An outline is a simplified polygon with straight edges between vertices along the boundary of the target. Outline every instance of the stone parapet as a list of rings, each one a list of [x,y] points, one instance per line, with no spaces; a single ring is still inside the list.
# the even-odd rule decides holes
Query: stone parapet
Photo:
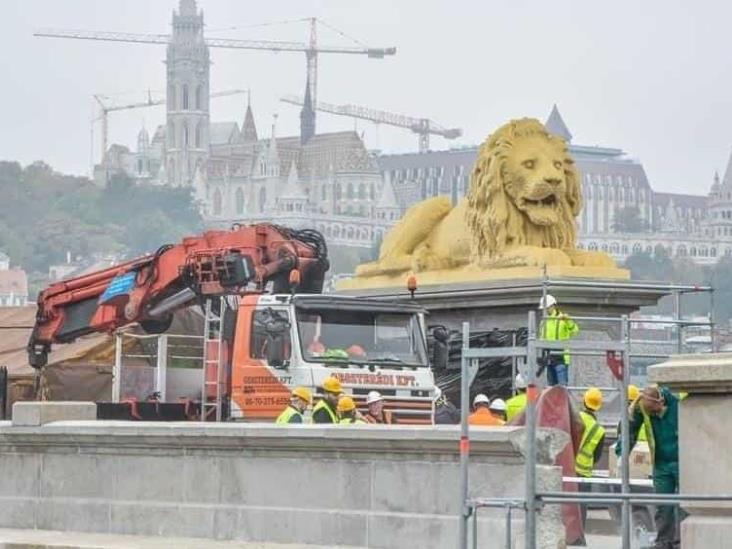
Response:
[[[7,504],[0,507],[0,527],[164,536],[172,535],[213,539],[384,548],[410,547],[441,548],[456,545],[459,502],[459,429],[455,427],[395,427],[287,426],[248,424],[211,424],[96,421],[64,421],[33,427],[0,425],[0,469],[14,473],[0,476],[0,496]],[[524,464],[519,449],[523,428],[471,429],[471,497],[522,497],[524,493]],[[480,540],[503,539],[503,518],[500,510],[486,510],[479,515]],[[550,508],[538,522],[547,546],[555,549],[564,529]],[[542,485],[561,487],[561,473],[557,467],[539,466],[539,480]],[[558,442],[553,431],[540,432],[541,455],[551,455]],[[517,546],[522,546],[523,519],[518,512],[514,527]]]

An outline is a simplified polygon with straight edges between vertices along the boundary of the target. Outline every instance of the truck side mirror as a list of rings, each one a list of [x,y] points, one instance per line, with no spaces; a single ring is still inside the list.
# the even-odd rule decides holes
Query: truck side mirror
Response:
[[[449,331],[443,326],[435,326],[432,330],[433,341],[432,358],[432,369],[437,372],[442,371],[447,368],[449,355]]]

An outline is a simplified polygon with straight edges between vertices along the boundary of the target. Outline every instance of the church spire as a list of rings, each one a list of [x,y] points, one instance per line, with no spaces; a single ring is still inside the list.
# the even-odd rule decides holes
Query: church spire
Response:
[[[310,90],[310,80],[308,76],[306,83],[306,88],[303,105],[300,115],[301,121],[300,136],[302,145],[306,144],[315,134],[315,113]]]
[[[252,142],[256,142],[258,138],[256,127],[251,106],[251,95],[248,91],[248,96],[247,107],[244,122],[242,126],[242,142],[247,143]]]
[[[554,104],[549,116],[546,121],[545,126],[549,133],[560,137],[568,143],[570,143],[572,139],[572,135],[559,112],[556,104]]]

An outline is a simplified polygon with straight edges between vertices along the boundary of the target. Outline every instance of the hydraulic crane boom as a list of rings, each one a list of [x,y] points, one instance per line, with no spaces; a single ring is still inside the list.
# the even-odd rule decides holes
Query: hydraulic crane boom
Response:
[[[189,305],[204,297],[261,292],[270,284],[273,292],[287,292],[295,285],[302,293],[318,293],[322,290],[325,273],[329,266],[325,242],[321,234],[312,230],[298,231],[272,225],[239,226],[229,231],[208,231],[199,236],[184,238],[179,244],[162,246],[157,252],[104,270],[53,284],[39,294],[36,321],[28,346],[29,363],[36,368],[44,366],[52,344],[69,342],[83,335],[95,332],[109,332],[137,321],[146,331],[158,333],[168,329],[175,310]]]

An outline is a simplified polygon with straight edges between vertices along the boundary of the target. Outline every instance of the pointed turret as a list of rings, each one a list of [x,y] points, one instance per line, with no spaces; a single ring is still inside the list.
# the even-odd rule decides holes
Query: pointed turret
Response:
[[[286,184],[278,200],[278,210],[286,212],[305,212],[307,205],[307,195],[302,188],[300,184],[296,163],[293,158],[290,168]]]
[[[732,154],[731,152],[728,162],[727,167],[726,167],[722,181],[722,187],[728,190],[732,188]]]
[[[399,219],[401,211],[395,192],[389,177],[386,177],[378,200],[374,210],[375,212],[376,218],[388,221],[395,221]]]
[[[713,198],[717,196],[720,191],[721,187],[720,184],[720,180],[718,172],[715,170],[713,181],[713,183],[711,187],[709,195]]]
[[[560,137],[568,143],[572,141],[572,135],[559,112],[556,104],[555,103],[545,124],[546,129],[552,134]]]
[[[256,127],[253,114],[251,107],[251,97],[249,93],[245,118],[242,126],[241,139],[243,143],[257,142],[258,138]]]
[[[308,77],[306,84],[306,88],[303,105],[300,115],[301,121],[301,126],[300,130],[301,134],[301,144],[304,145],[315,135],[315,112],[310,91],[310,81]]]

